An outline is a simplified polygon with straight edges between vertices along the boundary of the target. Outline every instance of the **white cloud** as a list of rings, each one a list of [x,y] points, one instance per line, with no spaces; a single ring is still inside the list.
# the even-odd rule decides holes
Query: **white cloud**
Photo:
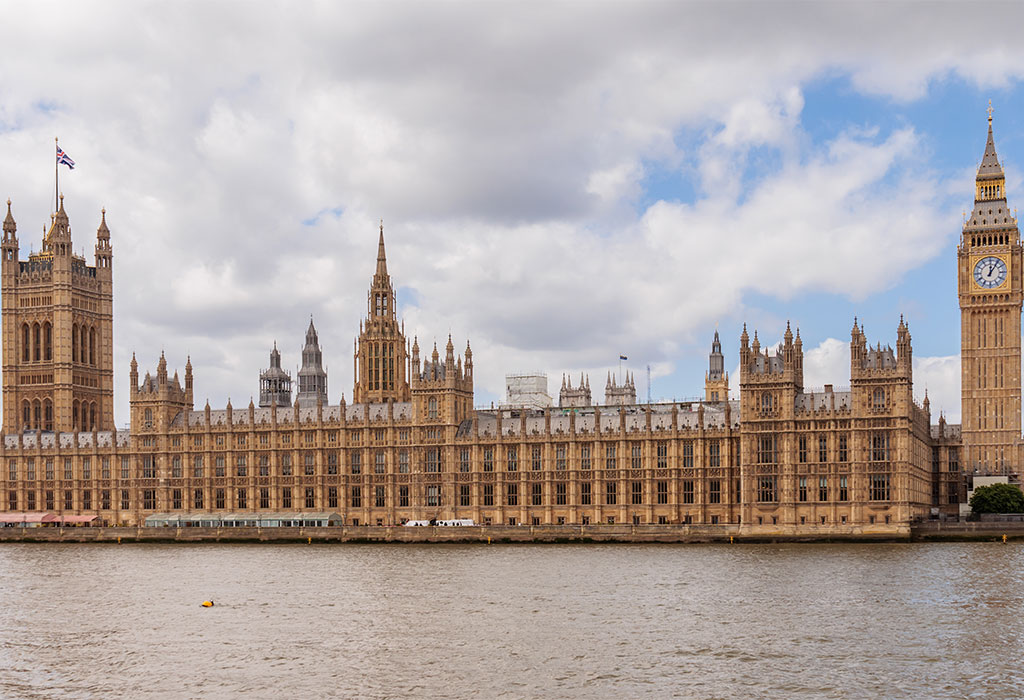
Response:
[[[955,355],[942,357],[914,357],[914,375],[915,397],[919,402],[923,400],[926,390],[929,399],[933,422],[937,422],[941,412],[949,423],[961,423],[961,366],[960,357]]]
[[[77,246],[89,249],[100,206],[107,206],[115,251],[118,417],[127,420],[126,362],[134,348],[143,367],[154,365],[162,347],[174,367],[192,352],[199,394],[217,403],[252,392],[274,337],[293,363],[309,313],[314,313],[331,371],[331,400],[351,391],[348,349],[364,307],[375,247],[376,220],[385,217],[392,273],[419,301],[406,312],[408,330],[424,339],[472,336],[481,391],[500,394],[505,372],[529,367],[606,368],[624,349],[671,369],[678,348],[712,320],[740,309],[750,291],[786,298],[819,290],[864,298],[939,251],[953,219],[943,205],[948,184],[919,161],[920,138],[911,126],[894,132],[848,132],[823,145],[810,142],[801,125],[805,85],[818,78],[846,74],[856,89],[905,100],[923,95],[934,79],[955,75],[984,86],[1005,85],[1024,73],[1024,45],[992,32],[986,11],[971,7],[808,5],[599,4],[581,14],[574,4],[327,3],[297,11],[286,3],[266,3],[240,14],[234,4],[149,4],[111,2],[60,7],[60,23],[47,3],[23,4],[5,14],[7,60],[0,60],[0,191],[14,198],[23,250],[36,245],[52,194],[50,138],[56,133],[80,166],[62,179]],[[646,176],[657,170],[699,175],[700,195],[692,204],[658,202],[636,211]],[[987,36],[984,49],[951,51],[948,36]],[[779,154],[776,166],[749,172],[759,148]],[[681,133],[695,134],[691,151],[676,142]],[[1020,9],[998,6],[1007,25]],[[927,27],[908,42],[905,27]]]
[[[832,384],[837,391],[842,387],[850,388],[850,347],[848,341],[844,342],[834,338],[827,338],[816,347],[804,351],[804,385],[809,390],[820,390],[827,384]]]

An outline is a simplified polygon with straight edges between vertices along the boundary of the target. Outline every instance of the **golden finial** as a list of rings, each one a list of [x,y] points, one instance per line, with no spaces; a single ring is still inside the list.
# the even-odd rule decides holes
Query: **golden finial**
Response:
[[[992,100],[990,99],[989,98],[987,111],[988,115],[988,121],[991,126],[992,120],[992,115],[993,113]]]
[[[381,234],[383,231],[383,220],[381,217],[380,222],[380,228]]]

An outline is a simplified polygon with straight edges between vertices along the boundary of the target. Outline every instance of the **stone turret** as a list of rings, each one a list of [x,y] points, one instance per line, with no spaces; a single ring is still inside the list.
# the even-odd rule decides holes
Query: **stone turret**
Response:
[[[12,273],[16,271],[17,267],[19,246],[16,234],[16,224],[11,211],[11,200],[7,199],[7,211],[2,228],[3,232],[2,241],[2,259],[4,272],[7,273],[9,268]]]
[[[716,329],[713,340],[711,352],[709,356],[709,368],[705,380],[705,401],[713,402],[727,401],[729,396],[729,380],[728,373],[724,371],[724,356],[721,349],[721,344],[718,331]]]
[[[581,373],[579,383],[576,387],[573,386],[571,377],[563,376],[562,384],[559,395],[559,407],[563,408],[570,407],[583,407],[592,405],[592,396],[588,377]]]
[[[264,408],[273,406],[284,407],[291,407],[291,397],[292,379],[289,373],[281,368],[281,357],[275,342],[270,355],[269,368],[260,373],[260,380],[259,407]]]
[[[190,394],[180,383],[177,372],[172,377],[168,377],[167,360],[162,352],[155,377],[147,373],[141,383],[138,382],[138,365],[133,354],[130,370],[130,390],[131,434],[151,432],[165,432],[186,411],[192,410],[193,406]],[[187,375],[191,379],[191,369]]]
[[[616,379],[609,371],[606,383],[605,396],[605,405],[624,406],[636,405],[636,390],[633,375],[627,371],[623,384],[618,385]]]
[[[296,396],[295,405],[299,408],[315,408],[318,402],[328,403],[327,373],[322,365],[322,352],[318,342],[318,336],[311,316],[309,327],[306,332],[305,345],[302,351],[302,365],[298,373],[298,391]]]
[[[435,344],[429,360],[425,361],[420,369],[418,342],[414,340],[412,365],[414,372],[411,383],[411,392],[416,415],[430,422],[446,423],[453,426],[469,418],[472,411],[473,393],[472,360],[468,342],[465,362],[462,357],[456,358],[451,337],[449,337],[443,362]]]

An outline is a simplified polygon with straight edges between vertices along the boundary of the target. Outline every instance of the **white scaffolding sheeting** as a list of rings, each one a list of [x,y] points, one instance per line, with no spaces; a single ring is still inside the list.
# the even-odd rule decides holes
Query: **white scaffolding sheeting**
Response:
[[[552,399],[547,390],[548,386],[548,379],[546,373],[536,372],[513,374],[506,375],[506,384],[507,390],[505,406],[517,408],[544,408],[552,405]]]

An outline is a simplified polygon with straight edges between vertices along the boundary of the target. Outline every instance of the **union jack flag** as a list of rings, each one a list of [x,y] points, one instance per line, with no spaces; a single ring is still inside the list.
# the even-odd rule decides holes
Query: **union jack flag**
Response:
[[[56,148],[56,161],[58,165],[61,164],[67,165],[70,169],[74,169],[75,162],[58,146]]]

